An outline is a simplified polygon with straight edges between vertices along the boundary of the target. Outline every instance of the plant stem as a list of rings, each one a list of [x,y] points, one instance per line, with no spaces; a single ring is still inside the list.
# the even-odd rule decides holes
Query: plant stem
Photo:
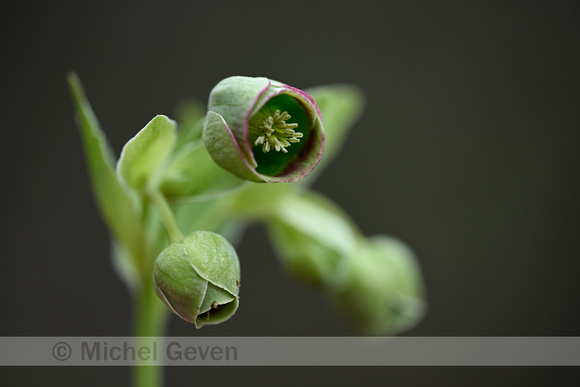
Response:
[[[149,281],[143,281],[142,285],[139,290],[133,296],[134,308],[133,334],[134,334],[137,348],[143,347],[152,348],[152,343],[155,338],[164,336],[167,319],[167,313],[163,305],[157,298]],[[159,387],[163,386],[163,366],[136,366],[132,367],[132,385],[135,387]],[[161,349],[157,348],[158,352]]]
[[[148,195],[150,199],[159,211],[169,239],[171,243],[177,242],[183,239],[183,235],[178,225],[172,210],[164,195],[158,190],[153,190]]]
[[[134,310],[133,333],[139,347],[153,348],[153,341],[164,336],[168,314],[165,307],[156,295],[151,284],[151,274],[153,270],[153,259],[145,259],[148,267],[139,284],[133,295]],[[174,243],[183,239],[183,235],[178,225],[172,210],[164,195],[158,190],[153,190],[147,195],[159,212],[170,243]],[[163,366],[141,366],[137,365],[132,368],[132,383],[134,387],[161,387],[163,383]]]

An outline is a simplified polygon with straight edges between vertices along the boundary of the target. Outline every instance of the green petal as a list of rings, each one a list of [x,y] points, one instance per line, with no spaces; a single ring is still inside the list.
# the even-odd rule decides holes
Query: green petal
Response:
[[[227,122],[236,140],[240,145],[240,149],[248,162],[255,167],[255,163],[253,157],[250,147],[247,141],[247,123],[251,113],[252,108],[255,106],[258,99],[267,89],[271,82],[267,78],[234,76],[235,77],[229,77],[219,82],[211,91],[208,103],[208,111],[217,113]]]
[[[240,271],[239,261],[235,250],[231,244],[221,235],[206,231],[197,231],[184,238],[183,243],[188,252],[192,265],[202,277],[214,285],[228,291],[233,295],[237,296],[239,291]]]
[[[208,284],[206,280],[200,276],[192,265],[189,256],[182,243],[178,243],[170,246],[162,252],[155,262],[154,267],[154,287],[156,292],[162,301],[172,309],[172,311],[184,320],[194,323],[200,310]]]
[[[210,110],[207,115],[203,134],[204,142],[212,158],[218,165],[236,175],[249,180],[263,183],[263,179],[255,170],[256,165],[248,162],[244,155],[227,123],[221,115]]]
[[[235,312],[238,306],[238,299],[225,290],[208,283],[208,286],[199,316],[196,321],[196,327],[199,328],[205,325],[209,325],[218,324],[230,318]]]

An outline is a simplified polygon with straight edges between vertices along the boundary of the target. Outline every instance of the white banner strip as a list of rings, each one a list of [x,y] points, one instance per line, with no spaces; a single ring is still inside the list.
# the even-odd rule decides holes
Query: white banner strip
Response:
[[[95,337],[0,337],[0,366],[129,366],[133,365],[202,366],[580,366],[580,337],[327,337]]]

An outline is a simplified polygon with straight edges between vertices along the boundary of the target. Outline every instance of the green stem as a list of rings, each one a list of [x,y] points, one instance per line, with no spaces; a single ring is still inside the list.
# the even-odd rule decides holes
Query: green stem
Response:
[[[138,347],[145,347],[152,348],[152,339],[164,336],[167,320],[167,313],[163,305],[157,298],[149,281],[144,282],[138,292],[134,294],[134,313],[133,332],[136,339]],[[132,383],[134,387],[159,387],[163,386],[163,366],[134,366],[132,369]]]
[[[183,235],[178,225],[172,210],[164,195],[158,190],[153,190],[148,195],[150,199],[156,207],[160,213],[169,239],[171,243],[177,242],[183,239]]]
[[[168,314],[166,308],[157,297],[151,284],[151,274],[153,270],[153,260],[144,259],[148,267],[138,287],[133,294],[134,310],[133,333],[137,341],[138,347],[152,348],[153,339],[164,336]],[[147,196],[158,210],[171,244],[182,240],[183,236],[170,206],[163,194],[158,190],[150,191]],[[134,387],[161,387],[163,383],[163,366],[138,366],[132,367],[132,383]]]

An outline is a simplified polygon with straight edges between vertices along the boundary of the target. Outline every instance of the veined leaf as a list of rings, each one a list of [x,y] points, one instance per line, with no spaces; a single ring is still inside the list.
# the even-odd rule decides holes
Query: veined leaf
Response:
[[[353,85],[347,84],[333,84],[335,85],[319,86],[305,90],[316,102],[322,114],[322,122],[326,136],[324,154],[322,159],[313,172],[317,175],[336,155],[345,141],[349,131],[361,114],[364,108],[364,97],[360,89]]]

